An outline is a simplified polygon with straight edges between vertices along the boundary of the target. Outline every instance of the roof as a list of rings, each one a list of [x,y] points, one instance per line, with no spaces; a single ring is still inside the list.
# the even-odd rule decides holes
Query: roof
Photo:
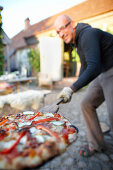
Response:
[[[11,43],[11,40],[4,31],[3,29],[2,31],[2,36],[3,34],[2,42],[5,46],[6,45]]]
[[[87,19],[87,18],[99,15],[106,12],[111,11],[113,10],[113,0],[94,0],[96,1],[91,0],[87,0],[79,4],[57,14],[39,22],[35,24],[31,25],[30,25],[28,29],[23,30],[16,35],[12,38],[12,42],[10,46],[10,49],[14,48],[12,49],[16,50],[22,48],[27,47],[27,42],[26,44],[25,38],[31,37],[46,31],[53,29],[53,26],[54,22],[58,15],[60,15],[65,14],[70,16],[74,21],[78,22],[83,19]]]
[[[35,36],[36,32],[39,32],[43,30],[41,29],[48,29],[48,28],[45,23],[47,22],[47,18],[46,20],[41,21],[33,25],[30,25],[28,29],[23,30],[16,35],[12,38],[12,42],[10,46],[10,49],[13,48],[16,50],[17,49],[23,48],[27,46],[26,40],[25,39],[29,37]]]

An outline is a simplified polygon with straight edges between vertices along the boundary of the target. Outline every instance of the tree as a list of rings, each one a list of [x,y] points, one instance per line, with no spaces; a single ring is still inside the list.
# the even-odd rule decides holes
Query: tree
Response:
[[[1,12],[3,8],[1,6],[0,9],[0,75],[4,74],[3,73],[4,57],[3,52],[4,51],[4,47],[2,41],[3,36],[2,33],[3,29],[2,31],[2,21]]]
[[[39,73],[40,69],[40,53],[38,48],[33,49],[32,47],[28,53],[28,57],[30,64],[32,68],[32,72],[35,74],[37,74],[38,71]]]

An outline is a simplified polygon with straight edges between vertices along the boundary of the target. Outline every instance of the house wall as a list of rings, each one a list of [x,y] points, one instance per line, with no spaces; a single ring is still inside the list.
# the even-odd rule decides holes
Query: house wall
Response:
[[[11,40],[4,31],[2,31],[2,35],[3,35],[2,41],[4,45],[4,72],[9,72],[10,71],[9,64],[9,56],[8,58],[9,50],[9,46],[11,42]]]
[[[40,42],[40,38],[43,37],[56,37],[57,35],[55,30],[53,28],[52,30],[41,32],[37,34],[36,33],[36,37]]]
[[[15,69],[19,70],[21,74],[23,67],[26,68],[27,68],[28,71],[30,69],[30,65],[27,57],[27,53],[29,52],[29,49],[20,49],[22,50],[18,50],[13,56],[12,54],[10,62],[11,71]]]
[[[112,11],[105,13],[101,15],[99,15],[95,17],[90,18],[78,21],[81,22],[88,23],[92,25],[94,27],[101,28],[106,31],[107,31],[107,28],[112,24],[113,26],[113,11]]]

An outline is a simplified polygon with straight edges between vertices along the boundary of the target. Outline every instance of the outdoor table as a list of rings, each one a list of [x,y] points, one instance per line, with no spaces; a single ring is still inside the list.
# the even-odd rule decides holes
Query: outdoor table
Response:
[[[13,83],[14,83],[16,87],[18,93],[20,90],[19,89],[19,85],[23,82],[24,83],[28,83],[34,81],[32,80],[37,80],[37,77],[21,77],[23,78],[10,79],[0,80],[1,84],[2,82]]]

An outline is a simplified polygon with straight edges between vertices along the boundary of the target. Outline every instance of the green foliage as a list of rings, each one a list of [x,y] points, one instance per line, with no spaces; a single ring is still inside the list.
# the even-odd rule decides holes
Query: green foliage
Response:
[[[28,57],[30,64],[32,68],[32,70],[34,73],[35,74],[40,71],[40,53],[38,48],[33,49],[32,47],[28,53]]]
[[[73,48],[72,53],[72,62],[80,62],[80,59],[78,54],[75,49],[76,48]]]
[[[106,31],[112,34],[113,34],[113,24],[111,24],[107,26],[107,30]],[[100,26],[99,29],[103,30],[104,32],[105,30],[104,26]]]
[[[64,61],[69,61],[70,56],[69,58],[69,52],[64,52]]]
[[[113,34],[113,24],[111,25],[109,25],[107,29],[108,32],[112,34]]]
[[[55,37],[55,36],[52,32],[47,36],[51,37]]]
[[[0,75],[4,74],[3,73],[4,57],[3,53],[4,51],[3,52],[4,48],[2,41],[2,36],[3,38],[2,33],[2,23],[1,10],[0,11]]]

